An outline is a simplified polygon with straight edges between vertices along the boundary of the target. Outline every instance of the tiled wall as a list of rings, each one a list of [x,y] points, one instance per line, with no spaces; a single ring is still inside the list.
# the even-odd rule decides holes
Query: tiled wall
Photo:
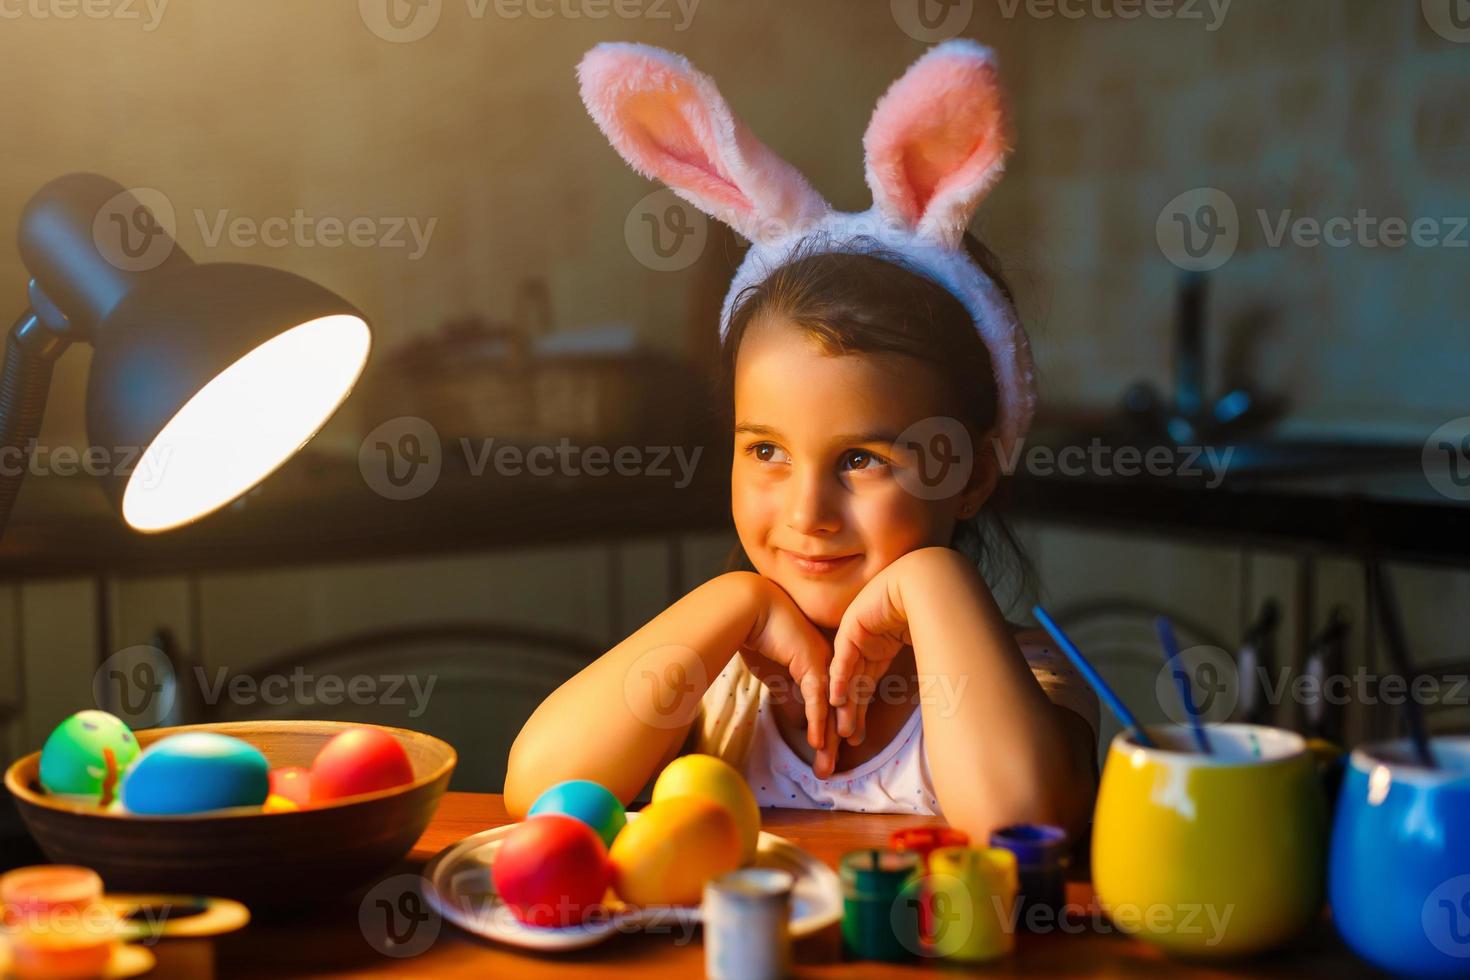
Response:
[[[603,649],[621,637],[622,623],[668,597],[667,544],[648,543],[520,550],[490,554],[345,566],[327,565],[246,573],[124,579],[106,584],[113,617],[108,653],[151,642],[159,628],[171,631],[184,657],[199,661],[211,682],[218,682],[218,670],[246,671],[268,659],[305,646],[387,628],[426,625],[501,623],[579,639]],[[17,687],[23,691],[24,711],[6,733],[11,753],[38,748],[52,727],[71,712],[94,705],[93,684],[100,660],[95,581],[80,578],[14,586],[0,592],[0,703],[16,700]],[[487,720],[517,726],[502,716],[534,707],[508,701],[477,706]],[[518,656],[515,645],[493,650],[470,644],[465,655]],[[509,743],[485,750],[502,762]],[[514,668],[536,676],[535,662]],[[414,671],[408,660],[397,670]]]
[[[437,29],[414,43],[389,43],[370,32],[353,1],[252,0],[248,3],[169,3],[155,30],[118,19],[7,18],[0,85],[18,93],[44,85],[45,99],[15,100],[6,119],[25,139],[12,141],[0,181],[0,291],[20,308],[25,280],[13,233],[25,202],[46,180],[75,169],[97,170],[125,184],[161,189],[175,206],[180,244],[199,261],[248,261],[290,269],[340,292],[371,316],[380,353],[466,313],[509,319],[517,282],[532,274],[546,277],[559,326],[628,322],[653,347],[680,352],[714,331],[713,322],[688,322],[708,264],[668,273],[641,265],[624,240],[624,221],[654,186],[625,167],[586,115],[577,93],[573,68],[584,51],[602,40],[638,40],[684,51],[721,80],[728,97],[754,126],[842,206],[865,206],[859,139],[874,100],[920,49],[879,3],[701,0],[686,27],[673,0],[632,5],[662,16],[577,18],[496,15],[523,5],[445,0]],[[299,208],[308,217],[407,219],[436,223],[425,255],[412,260],[406,248],[245,245],[226,235],[209,244],[217,218],[292,218]],[[58,367],[42,440],[55,444],[84,442],[82,403],[89,353],[77,348]],[[390,409],[354,399],[324,435],[351,450]]]
[[[1470,278],[1464,274],[1470,251],[1470,128],[1464,108],[1470,95],[1470,43],[1454,43],[1432,30],[1424,11],[1435,3],[1235,0],[1216,31],[1203,19],[1052,16],[1026,25],[1020,63],[1010,63],[1018,113],[1015,161],[982,226],[1016,271],[1044,379],[1044,401],[1052,406],[1115,404],[1127,382],[1143,378],[1168,387],[1176,282],[1180,273],[1160,248],[1155,225],[1168,202],[1195,188],[1221,189],[1238,209],[1239,243],[1233,256],[1211,274],[1208,334],[1213,392],[1230,379],[1291,399],[1292,424],[1315,430],[1373,432],[1419,442],[1439,424],[1470,412],[1460,365],[1470,362]],[[1361,209],[1370,219],[1433,220],[1444,233],[1444,247],[1375,246],[1379,231],[1340,247],[1274,245],[1262,222],[1275,231],[1282,219],[1355,219]],[[1113,4],[1075,4],[1072,8],[1109,10]]]
[[[0,229],[13,228],[28,194],[54,175],[84,167],[167,192],[180,215],[180,242],[201,259],[254,261],[290,268],[341,291],[374,317],[383,349],[468,311],[507,318],[518,279],[545,274],[561,324],[628,321],[653,345],[680,351],[713,325],[689,321],[709,267],[658,273],[638,263],[623,238],[624,219],[651,187],[616,159],[577,101],[572,65],[597,40],[642,40],[682,50],[715,76],[738,112],[839,207],[866,207],[858,144],[874,100],[924,47],[900,28],[891,4],[845,0],[702,0],[686,27],[677,18],[589,19],[470,16],[468,4],[444,2],[441,24],[424,40],[394,45],[371,34],[354,4],[256,0],[249,4],[169,4],[156,30],[118,19],[8,19],[0,86],[46,94],[9,107],[13,140],[0,181]],[[1441,38],[1416,2],[1233,0],[1223,20],[1107,16],[1111,3],[1069,3],[1084,16],[1041,16],[1053,2],[976,2],[966,33],[997,47],[1015,108],[1017,152],[976,224],[1010,266],[1038,352],[1047,406],[1112,405],[1132,379],[1167,382],[1175,269],[1159,250],[1154,227],[1165,202],[1192,188],[1219,187],[1237,204],[1243,229],[1238,253],[1215,273],[1209,319],[1216,363],[1293,400],[1304,425],[1373,427],[1415,438],[1467,410],[1458,365],[1470,358],[1470,334],[1454,321],[1470,303],[1464,248],[1270,247],[1255,212],[1325,219],[1353,214],[1448,221],[1470,214],[1465,100],[1470,94],[1470,46]],[[210,246],[198,218],[290,216],[299,208],[308,216],[408,218],[438,222],[422,259],[393,248]],[[48,441],[81,441],[85,350],[63,359],[47,421]],[[11,234],[0,235],[0,288],[19,305],[24,277]],[[361,434],[373,408],[355,403],[331,433],[353,447]]]
[[[1189,543],[1141,535],[1047,526],[1033,528],[1043,600],[1053,612],[1131,602],[1199,625],[1199,634],[1180,628],[1180,644],[1219,643],[1234,658],[1247,627],[1255,620],[1267,598],[1279,603],[1278,658],[1291,666],[1287,677],[1301,676],[1302,633],[1314,638],[1326,625],[1329,613],[1340,605],[1350,624],[1344,655],[1344,675],[1376,677],[1392,672],[1381,632],[1369,637],[1363,567],[1351,559],[1319,556],[1312,559],[1308,606],[1311,622],[1301,623],[1300,556],[1285,553]],[[1395,562],[1386,566],[1399,604],[1411,664],[1421,670],[1457,664],[1457,673],[1470,674],[1470,571]],[[1115,644],[1118,665],[1104,664],[1104,672],[1141,715],[1163,720],[1170,712],[1160,701],[1156,683],[1162,656],[1148,614],[1106,619],[1094,635]],[[1364,737],[1378,726],[1399,724],[1399,711],[1353,693],[1344,708],[1344,727],[1350,738]],[[1435,728],[1463,730],[1470,721],[1470,690],[1444,685],[1438,705],[1430,708]],[[1277,722],[1296,727],[1304,717],[1302,702],[1289,689],[1274,711]],[[1149,662],[1146,668],[1126,665],[1130,657]],[[1105,717],[1104,732],[1117,728]]]

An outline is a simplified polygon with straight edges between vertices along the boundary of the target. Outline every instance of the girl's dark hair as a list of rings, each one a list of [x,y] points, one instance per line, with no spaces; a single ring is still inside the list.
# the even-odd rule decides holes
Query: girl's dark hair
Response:
[[[723,403],[733,417],[734,367],[744,332],[759,319],[772,314],[797,325],[831,354],[893,353],[911,357],[934,368],[945,381],[960,419],[984,440],[991,433],[997,417],[997,392],[991,357],[966,308],[949,290],[908,265],[903,257],[874,243],[863,243],[863,254],[830,251],[821,238],[805,240],[784,265],[737,296],[721,351],[721,380]],[[975,517],[958,520],[950,545],[975,561],[1006,611],[999,591],[1004,582],[1027,610],[1036,590],[1036,570],[992,497]],[[968,233],[964,241],[968,254],[996,283],[1008,302],[1014,304],[1011,291],[1000,275],[997,257]],[[752,568],[741,546],[737,544],[726,565],[732,570]]]

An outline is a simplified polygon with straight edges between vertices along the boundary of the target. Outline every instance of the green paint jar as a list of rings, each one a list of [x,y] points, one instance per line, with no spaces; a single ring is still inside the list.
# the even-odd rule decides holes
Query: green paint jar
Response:
[[[859,959],[898,962],[912,959],[921,952],[919,926],[921,901],[922,859],[916,852],[869,849],[850,852],[842,857],[839,866],[844,906],[842,929],[844,947],[851,956]]]

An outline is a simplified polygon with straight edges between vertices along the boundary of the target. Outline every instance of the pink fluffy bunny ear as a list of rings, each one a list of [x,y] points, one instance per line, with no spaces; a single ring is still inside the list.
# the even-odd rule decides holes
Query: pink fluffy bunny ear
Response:
[[[867,181],[881,212],[890,219],[949,248],[957,248],[977,206],[1000,175],[1008,148],[1005,114],[992,51],[970,40],[950,40],[927,51],[879,100],[864,138]]]
[[[710,78],[692,67],[684,57],[655,47],[625,43],[603,43],[588,52],[577,67],[581,96],[591,116],[618,152],[639,174],[660,180],[701,211],[724,222],[751,241],[784,237],[823,215],[830,208],[796,169],[758,141],[732,112]]]

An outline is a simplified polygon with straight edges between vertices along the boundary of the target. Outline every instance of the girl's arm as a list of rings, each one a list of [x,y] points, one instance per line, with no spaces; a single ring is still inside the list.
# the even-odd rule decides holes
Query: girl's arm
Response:
[[[856,701],[870,699],[875,681],[904,644],[913,646],[930,774],[942,809],[950,823],[983,843],[994,829],[1017,822],[1045,822],[1064,826],[1074,838],[1084,831],[1093,800],[1095,747],[1087,723],[1066,709],[1055,707],[1037,683],[979,571],[962,555],[950,548],[930,547],[904,554],[872,579],[847,610],[836,636],[830,685],[839,735],[861,737],[862,723]]]
[[[541,792],[560,781],[581,778],[600,782],[626,804],[658,770],[678,753],[698,713],[703,694],[737,650],[745,648],[783,665],[803,691],[807,691],[808,737],[815,746],[825,738],[827,720],[826,678],[831,646],[775,584],[752,572],[732,572],[701,585],[560,686],[536,709],[517,737],[510,752],[503,796],[510,815],[520,819]]]

